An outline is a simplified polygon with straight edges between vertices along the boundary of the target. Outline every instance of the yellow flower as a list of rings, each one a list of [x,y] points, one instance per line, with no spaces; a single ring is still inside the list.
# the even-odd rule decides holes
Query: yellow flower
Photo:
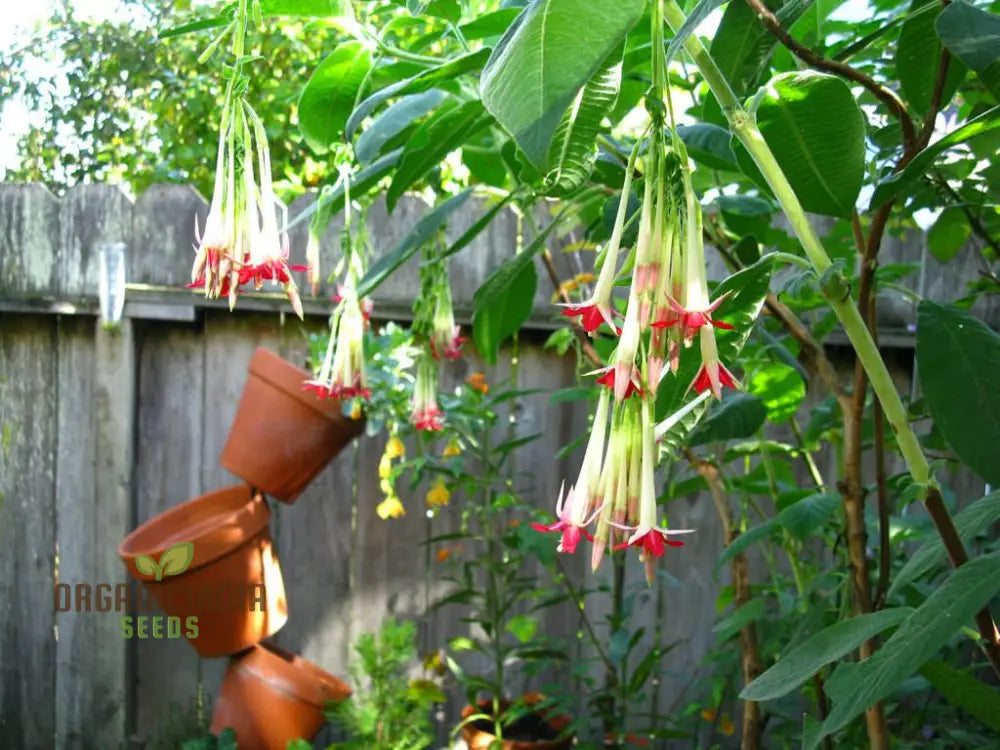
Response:
[[[437,551],[436,556],[437,562],[445,562],[450,558],[451,554],[451,550],[448,548],[442,548]]]
[[[378,472],[380,479],[386,480],[391,476],[392,468],[392,462],[390,457],[387,452],[381,459],[378,468]]]
[[[453,438],[449,441],[442,454],[444,458],[457,456],[461,455],[462,451],[460,446],[457,440]]]
[[[729,715],[724,715],[721,720],[719,726],[720,731],[725,735],[730,736],[734,733],[735,729],[734,724],[728,716]]]
[[[361,419],[362,415],[362,410],[361,405],[359,401],[355,400],[352,406],[350,414],[350,418],[353,420],[357,420]]]
[[[469,375],[465,382],[472,388],[485,395],[488,391],[489,387],[485,380],[485,374],[477,372]]]
[[[574,280],[577,284],[592,283],[595,281],[595,277],[593,273],[586,272],[584,273],[580,273],[575,276]]]
[[[399,499],[396,495],[388,495],[376,508],[377,515],[384,520],[390,518],[397,518],[405,515],[405,509]]]
[[[429,508],[444,506],[448,505],[450,498],[450,493],[444,483],[444,480],[439,478],[435,483],[428,491],[426,495],[426,503]]]
[[[388,442],[386,446],[384,455],[391,459],[400,458],[405,456],[405,447],[403,443],[399,438],[394,436]]]
[[[701,711],[701,716],[704,720],[709,721],[713,721],[716,715],[714,710],[710,708],[706,708]]]

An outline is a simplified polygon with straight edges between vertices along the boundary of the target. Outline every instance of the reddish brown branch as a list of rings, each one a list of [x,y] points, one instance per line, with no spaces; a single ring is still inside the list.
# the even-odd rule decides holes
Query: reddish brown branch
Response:
[[[913,123],[902,101],[893,91],[885,87],[866,74],[843,62],[826,58],[798,42],[782,27],[778,18],[759,0],[747,0],[748,4],[766,29],[797,57],[810,66],[850,80],[862,86],[888,107],[901,126],[904,143],[908,150],[917,139]]]

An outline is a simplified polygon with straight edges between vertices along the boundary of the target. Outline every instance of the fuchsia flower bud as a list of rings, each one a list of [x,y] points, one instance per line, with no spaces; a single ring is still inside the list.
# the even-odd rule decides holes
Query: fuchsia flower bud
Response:
[[[305,383],[304,387],[322,397],[345,399],[359,397],[365,399],[370,398],[371,393],[367,386],[364,362],[364,335],[365,323],[354,287],[341,287],[341,299],[334,313],[330,339],[324,362],[317,377]]]
[[[436,394],[438,382],[438,373],[437,366],[433,359],[426,353],[420,357],[417,368],[417,375],[411,407],[411,421],[417,430],[438,431],[443,430],[442,413],[438,407],[436,399]]]

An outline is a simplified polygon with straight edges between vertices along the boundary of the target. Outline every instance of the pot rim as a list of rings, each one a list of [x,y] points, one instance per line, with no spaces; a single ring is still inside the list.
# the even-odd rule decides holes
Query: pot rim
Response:
[[[347,417],[342,413],[342,401],[338,399],[322,399],[303,389],[303,382],[312,379],[312,374],[288,361],[276,353],[260,345],[255,351],[247,367],[249,373],[329,419],[342,422],[347,428],[356,434],[360,434],[364,430],[365,418],[354,420]]]
[[[244,652],[232,657],[230,669],[247,674],[262,682],[271,689],[303,702],[322,712],[327,702],[349,699],[353,692],[347,684],[306,659],[266,641],[262,641]]]
[[[192,572],[232,552],[269,529],[270,511],[261,494],[255,493],[248,484],[236,484],[196,496],[159,514],[142,524],[126,536],[119,546],[118,553],[132,575],[147,583],[155,582],[154,576],[141,574],[135,566],[135,558],[141,554],[159,560],[166,549],[180,542],[192,542],[193,554],[190,565],[181,575]],[[185,524],[195,530],[191,535],[184,534]],[[210,509],[213,503],[221,507],[213,514]],[[174,576],[160,581],[165,584]]]
[[[538,711],[541,718],[549,724],[551,728],[560,733],[571,723],[572,719],[569,715],[555,713],[552,707]],[[525,692],[520,699],[529,706],[533,706],[546,700],[546,695],[536,692]],[[477,702],[477,706],[466,705],[461,714],[463,720],[478,710],[482,711],[490,706],[491,701],[485,699]],[[500,702],[502,707],[505,711],[513,702],[503,697]],[[540,740],[536,742],[547,743],[558,742],[559,740]],[[476,729],[470,724],[466,724],[467,728]]]

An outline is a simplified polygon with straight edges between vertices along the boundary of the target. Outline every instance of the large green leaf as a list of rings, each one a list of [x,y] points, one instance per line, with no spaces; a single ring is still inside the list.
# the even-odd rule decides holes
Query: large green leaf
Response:
[[[730,2],[714,35],[710,51],[723,74],[731,84],[738,95],[742,95],[755,88],[759,83],[778,43],[777,38],[765,29],[748,2]],[[813,0],[791,0],[777,8],[776,16],[784,28],[789,28],[811,4]]]
[[[932,95],[935,87],[941,52],[941,44],[935,29],[935,22],[940,10],[936,0],[914,0],[911,6],[911,13],[903,24],[896,47],[896,72],[905,99],[921,117],[930,109]],[[953,59],[950,64],[940,103],[941,108],[950,101],[967,70],[961,62]],[[924,8],[933,3],[933,9]]]
[[[647,0],[533,0],[508,30],[491,55],[481,75],[481,96],[486,108],[511,134],[526,156],[537,169],[544,170],[554,136],[563,115],[581,89],[595,74],[643,13]]]
[[[759,104],[756,115],[760,130],[806,211],[843,218],[849,217],[854,209],[864,176],[865,120],[849,88],[840,78],[811,71],[781,74],[771,79],[758,94]],[[747,175],[759,174],[742,145],[736,153]]]
[[[1000,551],[970,560],[954,571],[871,657],[859,664],[841,663],[826,682],[827,694],[834,705],[820,731],[810,738],[809,750],[818,746],[822,737],[837,731],[875,703],[889,695],[908,677],[943,647],[959,628],[970,623],[973,617],[1000,589]]]
[[[695,447],[713,442],[719,442],[750,437],[763,425],[767,415],[764,405],[757,396],[747,393],[739,393],[731,395],[727,393],[722,402],[710,411],[702,423],[692,432],[688,442],[688,447]]]
[[[928,232],[927,236],[928,248],[937,260],[944,263],[953,259],[968,239],[971,233],[971,228],[969,221],[961,207],[951,206],[942,211]]]
[[[741,691],[739,698],[746,700],[761,701],[779,698],[796,689],[826,665],[837,660],[856,649],[862,643],[905,620],[914,611],[909,608],[893,608],[859,616],[838,622],[820,631],[780,658],[778,662],[754,680]]]
[[[426,213],[417,223],[414,228],[391,249],[374,263],[359,282],[357,292],[359,297],[367,296],[384,281],[387,277],[407,260],[426,242],[433,236],[455,210],[465,202],[471,193],[471,189],[467,189],[447,199]]]
[[[797,501],[782,510],[776,517],[777,522],[796,537],[802,540],[807,538],[815,531],[820,528],[841,504],[841,497],[839,493],[815,493]]]
[[[740,534],[724,549],[716,563],[716,567],[723,565],[735,556],[745,551],[755,543],[766,540],[779,526],[776,519],[772,518]]]
[[[426,115],[439,105],[445,96],[444,92],[431,90],[422,93],[404,97],[390,106],[380,115],[359,136],[355,144],[355,155],[360,164],[365,165],[371,162],[378,154],[386,143],[407,128],[410,124]]]
[[[1000,370],[1000,336],[966,311],[924,300],[919,304],[916,348],[919,378],[928,406],[938,429],[965,464],[992,485],[1000,485],[1000,463],[997,459],[997,448],[1000,444],[1000,388],[997,383]]]
[[[797,370],[790,366],[776,362],[772,362],[754,372],[747,385],[748,391],[760,398],[766,410],[767,419],[775,423],[786,421],[796,413],[805,396],[805,383]]]
[[[727,129],[710,123],[697,123],[689,126],[677,126],[677,132],[684,143],[690,157],[694,160],[712,169],[738,171],[739,167],[731,145],[732,135]]]
[[[987,685],[966,672],[960,672],[944,662],[933,660],[921,666],[920,672],[950,703],[966,711],[991,729],[1000,730],[1000,694],[995,687]]]
[[[387,208],[391,212],[406,189],[423,177],[451,151],[459,147],[472,135],[489,124],[492,119],[485,111],[480,101],[474,100],[464,103],[448,102],[421,124],[407,141],[395,174],[386,194]]]
[[[477,40],[489,37],[502,35],[522,11],[518,8],[503,8],[498,10],[482,14],[466,23],[460,25],[459,30],[467,41]]]
[[[995,492],[981,498],[959,512],[954,518],[954,524],[961,540],[966,544],[979,534],[985,531],[1000,519],[1000,492]],[[888,592],[890,597],[911,581],[915,580],[935,568],[946,559],[946,550],[940,537],[935,535],[912,554],[899,572],[894,578]]]
[[[946,150],[983,134],[1000,130],[1000,106],[996,106],[984,112],[922,150],[906,167],[903,171],[885,178],[877,185],[870,203],[869,210],[877,208],[885,203],[898,197],[911,187],[919,178],[932,168],[937,157]]]
[[[365,118],[384,102],[393,97],[422,92],[431,89],[464,73],[479,69],[489,56],[489,49],[482,49],[452,59],[432,68],[423,71],[409,78],[387,85],[368,97],[357,106],[347,119],[345,130],[348,138],[352,137],[354,132]]]
[[[518,330],[531,314],[537,285],[537,276],[534,265],[534,257],[544,246],[545,241],[561,220],[557,217],[520,253],[511,257],[495,269],[474,294],[473,303],[473,337],[478,352],[488,364],[495,364],[500,344],[508,337]]]
[[[578,189],[585,183],[591,172],[597,155],[596,139],[602,128],[602,122],[615,105],[621,83],[623,45],[619,45],[608,57],[600,68],[578,93],[572,104],[565,112],[553,139],[548,161],[549,172],[546,177],[546,193],[552,195],[566,195]]]
[[[370,51],[359,41],[348,41],[337,46],[331,54],[320,63],[302,90],[298,105],[299,127],[307,143],[315,152],[322,153],[343,133],[349,112],[355,101],[372,63]]]
[[[963,0],[957,0],[947,5],[937,18],[935,26],[941,40],[951,53],[969,68],[975,71],[980,80],[995,97],[1000,100],[1000,17],[971,5]]]

